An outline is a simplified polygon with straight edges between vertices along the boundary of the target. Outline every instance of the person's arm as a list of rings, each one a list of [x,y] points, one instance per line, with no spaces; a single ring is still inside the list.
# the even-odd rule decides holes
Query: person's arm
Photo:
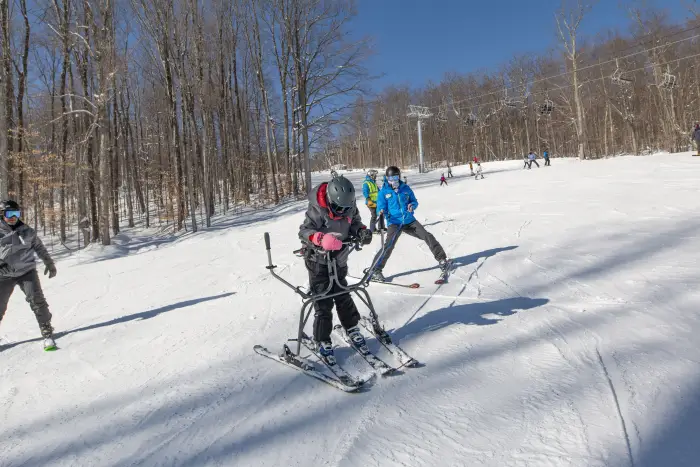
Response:
[[[407,186],[409,198],[409,206],[411,206],[410,212],[413,212],[417,208],[419,204],[416,198],[414,193],[411,188]]]
[[[45,266],[45,274],[49,273],[49,278],[53,278],[56,274],[56,269],[55,264],[53,260],[38,235],[32,230],[31,235],[32,233],[32,247],[36,253],[38,257],[42,260]]]

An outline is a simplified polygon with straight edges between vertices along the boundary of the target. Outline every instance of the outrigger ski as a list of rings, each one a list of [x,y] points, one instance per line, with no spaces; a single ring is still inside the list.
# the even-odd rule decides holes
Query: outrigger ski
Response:
[[[354,350],[381,376],[386,376],[396,372],[397,369],[392,367],[380,359],[365,347],[365,352],[360,348],[356,347],[348,336],[344,328],[340,325],[335,325],[332,332],[340,339],[344,341]]]
[[[389,334],[385,330],[380,327],[378,332],[370,319],[363,316],[359,323],[362,327],[374,336],[380,344],[398,360],[401,364],[398,368],[407,367],[416,367],[423,366],[420,362],[406,353],[403,349],[393,342]]]
[[[344,377],[336,379],[316,369],[314,364],[305,358],[296,355],[292,353],[291,349],[285,343],[282,353],[278,354],[271,352],[266,348],[260,345],[254,345],[255,352],[263,356],[271,359],[326,383],[345,392],[355,392],[363,388],[364,385],[374,377],[374,375],[365,380],[354,379],[348,375],[349,379]],[[336,370],[339,368],[336,363]],[[337,376],[335,371],[332,373]]]

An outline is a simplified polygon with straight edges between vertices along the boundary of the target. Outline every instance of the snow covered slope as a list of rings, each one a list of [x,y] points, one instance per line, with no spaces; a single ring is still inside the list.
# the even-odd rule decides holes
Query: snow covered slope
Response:
[[[210,231],[169,241],[132,236],[129,245],[67,257],[58,262],[58,277],[43,282],[59,336],[57,353],[43,353],[32,314],[18,289],[0,328],[0,443],[0,466],[451,466],[700,466],[700,292],[699,159],[685,154],[584,161],[553,159],[552,166],[522,170],[522,161],[484,164],[485,180],[467,178],[468,167],[456,167],[447,187],[439,187],[439,173],[407,174],[421,204],[416,215],[439,240],[458,266],[447,285],[435,286],[436,265],[424,243],[402,236],[384,273],[398,281],[421,282],[422,288],[415,290],[373,284],[369,290],[385,325],[404,348],[426,365],[376,382],[365,392],[349,395],[253,353],[252,346],[260,343],[275,351],[296,331],[300,300],[266,271],[263,232],[270,231],[277,272],[294,284],[306,284],[303,262],[292,255],[306,203],[296,203],[240,217],[219,220]],[[369,263],[378,242],[351,256],[351,273],[358,274]],[[347,349],[340,348],[338,357],[350,370],[365,371],[368,367]],[[362,173],[348,174],[359,185]]]

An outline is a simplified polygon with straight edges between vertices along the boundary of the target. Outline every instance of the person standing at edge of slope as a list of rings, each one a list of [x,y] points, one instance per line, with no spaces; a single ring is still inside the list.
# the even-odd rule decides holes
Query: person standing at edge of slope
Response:
[[[51,323],[52,316],[42,290],[38,273],[36,269],[35,252],[45,264],[45,274],[49,274],[49,278],[53,278],[57,272],[53,261],[46,249],[34,230],[21,221],[21,213],[20,206],[14,201],[8,200],[1,203],[2,217],[0,221],[0,322],[3,317],[14,289],[18,285],[25,295],[26,299],[35,315],[47,350],[56,348],[52,338],[53,330]]]
[[[367,173],[363,185],[363,195],[365,199],[365,203],[370,212],[370,219],[369,228],[370,232],[375,233],[377,221],[376,206],[376,202],[378,190],[376,183],[377,170],[373,169],[367,170]]]
[[[695,127],[692,133],[691,134],[696,151],[696,155],[700,156],[700,123],[696,123]]]
[[[428,246],[443,272],[450,266],[445,251],[437,240],[415,218],[413,214],[418,205],[417,200],[411,188],[400,180],[400,169],[395,166],[391,166],[386,169],[385,182],[377,197],[377,213],[380,215],[384,214],[387,225],[387,238],[384,249],[379,251],[372,264],[376,264],[372,276],[372,280],[380,282],[386,281],[382,271],[391,255],[398,239],[402,232],[425,242]]]
[[[349,255],[349,248],[341,243],[352,237],[358,237],[363,245],[371,244],[372,234],[362,223],[356,204],[354,185],[343,176],[335,176],[328,182],[322,183],[310,192],[308,198],[309,202],[304,221],[299,230],[299,237],[305,243],[310,243],[326,251],[330,251],[336,262],[338,281],[342,286],[348,286],[346,277],[348,270],[347,259]],[[332,309],[334,303],[341,324],[355,347],[364,350],[366,343],[358,325],[360,315],[349,293],[314,302],[313,338],[318,352],[326,363],[331,366],[336,363],[331,338],[333,323]],[[305,265],[308,271],[311,293],[321,293],[327,289],[330,281],[328,265],[325,254],[321,254],[314,248],[307,248],[305,255]],[[336,293],[342,290],[335,284],[329,293]]]

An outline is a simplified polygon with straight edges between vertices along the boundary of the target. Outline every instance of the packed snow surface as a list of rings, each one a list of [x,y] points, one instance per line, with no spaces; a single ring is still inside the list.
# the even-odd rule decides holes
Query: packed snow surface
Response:
[[[272,209],[218,219],[210,230],[170,238],[139,230],[124,231],[110,248],[93,247],[59,258],[57,278],[41,277],[54,319],[60,351],[43,352],[36,322],[20,290],[16,290],[0,327],[0,466],[436,466],[700,466],[700,216],[700,159],[684,153],[587,161],[552,159],[552,166],[522,170],[522,161],[483,163],[485,179],[474,181],[467,166],[454,167],[448,186],[439,187],[440,171],[424,174],[406,173],[420,203],[415,216],[437,237],[457,266],[447,285],[435,286],[438,269],[425,244],[403,235],[383,273],[397,282],[420,282],[417,290],[373,284],[368,289],[384,324],[399,344],[426,366],[375,381],[366,391],[349,395],[253,352],[256,343],[277,351],[296,331],[301,300],[268,273],[262,233],[270,232],[276,271],[293,285],[306,285],[304,263],[293,255],[306,202],[294,202]],[[377,236],[371,245],[350,256],[350,273],[359,276],[380,244]],[[343,344],[336,351],[341,364],[358,374],[370,368]],[[390,363],[397,363],[371,339],[368,344]],[[360,191],[361,171],[347,173]]]

